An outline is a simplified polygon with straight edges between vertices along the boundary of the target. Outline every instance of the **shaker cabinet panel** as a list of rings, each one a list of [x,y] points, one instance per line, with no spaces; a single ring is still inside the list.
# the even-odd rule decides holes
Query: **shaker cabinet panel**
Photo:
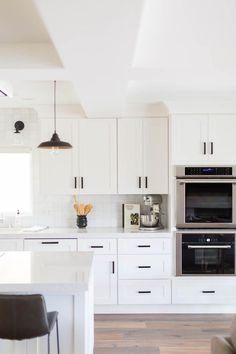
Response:
[[[157,194],[168,194],[168,119],[164,118],[143,118],[141,119],[118,119],[118,190],[119,194],[144,194],[148,193]]]
[[[78,131],[78,159],[79,169],[78,173],[79,179],[79,186],[78,186],[80,194],[112,194],[117,192],[117,161],[116,159],[117,155],[116,151],[117,147],[116,142],[116,119],[80,119]]]
[[[141,194],[144,182],[143,178],[142,149],[142,119],[118,119],[118,190],[120,194]]]
[[[168,194],[168,128],[168,120],[165,118],[154,119],[150,118],[151,119],[143,119],[143,161],[144,183],[144,193],[157,194]]]

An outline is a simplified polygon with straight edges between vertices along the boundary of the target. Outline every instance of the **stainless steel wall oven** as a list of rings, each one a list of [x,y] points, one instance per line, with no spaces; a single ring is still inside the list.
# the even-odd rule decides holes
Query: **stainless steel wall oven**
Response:
[[[176,272],[177,276],[206,275],[212,276],[217,275],[235,275],[235,233],[206,233],[176,233],[176,247],[177,245],[176,254]]]
[[[176,228],[236,228],[236,166],[224,167],[198,167],[176,166]]]

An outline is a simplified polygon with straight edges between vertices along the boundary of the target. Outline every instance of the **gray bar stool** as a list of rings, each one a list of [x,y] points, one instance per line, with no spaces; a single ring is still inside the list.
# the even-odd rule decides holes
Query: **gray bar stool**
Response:
[[[57,342],[57,353],[60,354],[59,342],[58,319],[58,312],[47,312],[46,307],[45,300],[43,296],[39,294],[33,295],[0,295],[0,339],[17,340],[21,340],[30,339],[43,336],[48,334],[48,354],[50,354],[50,335],[56,322]]]

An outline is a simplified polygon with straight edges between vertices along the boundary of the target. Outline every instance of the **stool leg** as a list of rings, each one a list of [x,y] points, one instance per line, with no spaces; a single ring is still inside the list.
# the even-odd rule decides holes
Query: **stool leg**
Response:
[[[50,354],[50,334],[48,334],[48,354]]]
[[[59,334],[58,323],[58,317],[56,320],[56,325],[57,339],[57,350],[58,354],[60,354],[59,338]]]

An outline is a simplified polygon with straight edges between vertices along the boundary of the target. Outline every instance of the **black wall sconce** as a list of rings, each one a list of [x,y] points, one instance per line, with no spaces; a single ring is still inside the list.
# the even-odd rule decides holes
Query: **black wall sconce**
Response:
[[[23,130],[25,126],[23,122],[21,121],[16,121],[14,125],[15,128],[15,132],[13,133],[19,134],[21,130]]]

